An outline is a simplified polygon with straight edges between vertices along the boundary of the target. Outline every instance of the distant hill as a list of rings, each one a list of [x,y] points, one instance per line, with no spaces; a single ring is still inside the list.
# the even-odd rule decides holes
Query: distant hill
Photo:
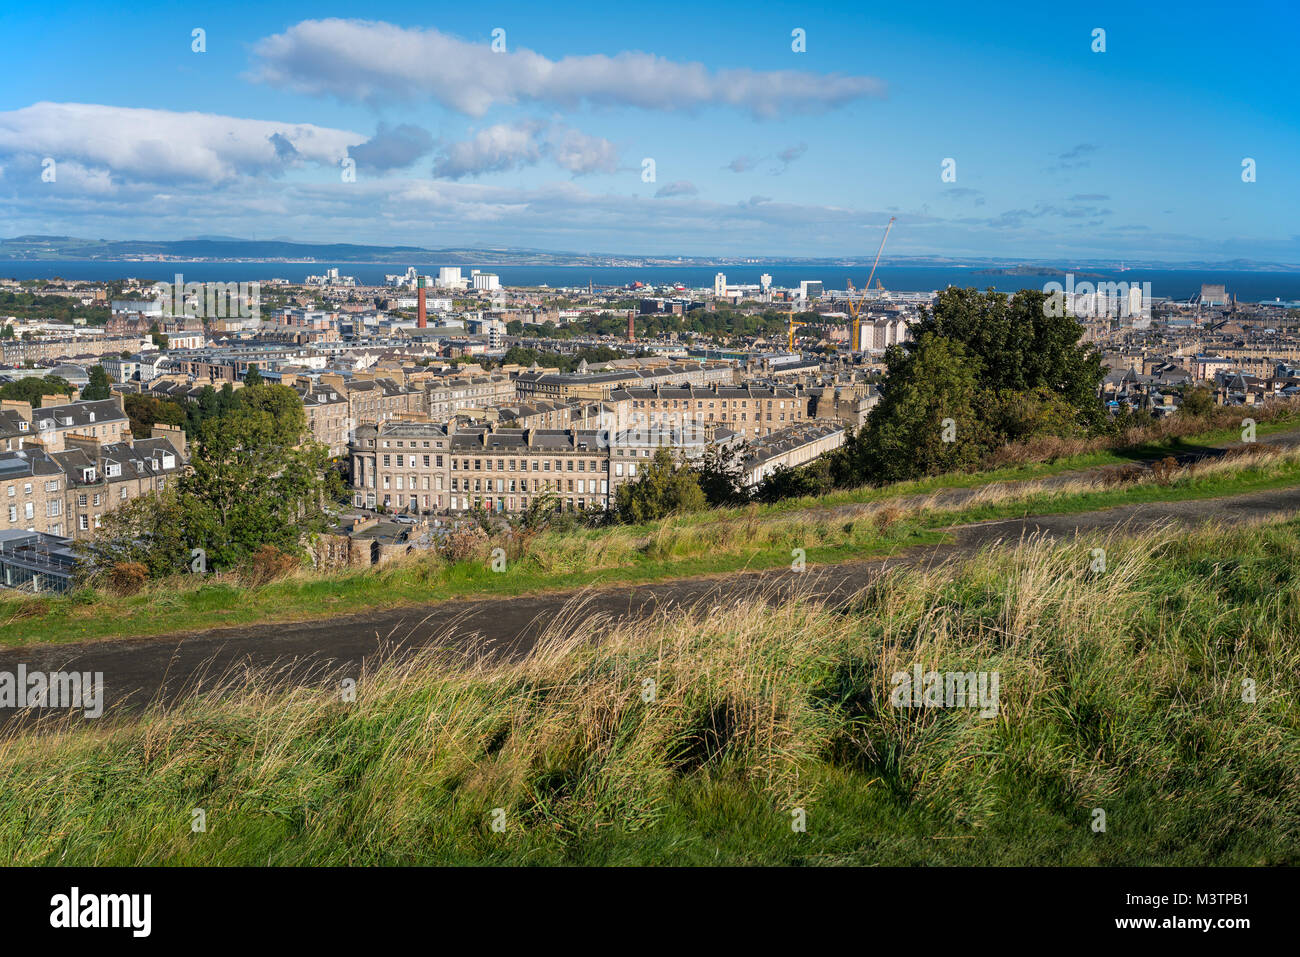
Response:
[[[264,241],[223,238],[200,238],[172,241],[87,240],[70,237],[29,235],[0,240],[0,258],[53,260],[62,259],[96,259],[111,260],[161,257],[194,260],[326,260],[342,262],[381,262],[390,258],[406,260],[413,254],[432,252],[413,246],[378,246],[347,244],[306,244],[272,240]]]
[[[302,243],[282,239],[250,240],[219,236],[202,236],[179,240],[113,240],[30,234],[0,240],[0,260],[35,261],[237,261],[294,262],[330,264],[365,263],[525,266],[653,267],[658,266],[756,267],[769,266],[832,266],[859,267],[871,264],[873,257],[715,256],[676,256],[560,251],[508,247],[434,248],[405,245],[393,246],[340,243]],[[1070,268],[1114,269],[1112,261],[1064,263],[1060,261],[970,257],[888,255],[890,267],[957,267],[1004,275],[1044,275]],[[1130,260],[1128,266],[1162,269],[1219,269],[1249,271],[1296,271],[1298,266],[1254,261],[1164,263]]]

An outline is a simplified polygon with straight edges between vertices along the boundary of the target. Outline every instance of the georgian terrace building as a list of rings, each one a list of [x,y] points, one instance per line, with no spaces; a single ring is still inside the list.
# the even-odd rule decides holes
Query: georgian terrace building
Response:
[[[42,397],[42,406],[33,410],[27,403],[11,400],[5,401],[5,406],[27,416],[34,434],[27,441],[31,443],[39,442],[47,452],[63,450],[69,437],[92,438],[105,443],[120,441],[129,436],[129,420],[124,411],[122,395],[116,395],[111,399],[71,402],[63,395]]]
[[[615,429],[658,428],[678,428],[684,425],[711,427],[721,426],[750,441],[810,420],[810,397],[796,389],[779,386],[734,386],[716,385],[705,387],[685,385],[618,389],[610,393],[607,404],[616,409]]]
[[[154,437],[126,442],[104,443],[91,439],[70,438],[66,450],[52,454],[66,477],[66,531],[52,533],[75,539],[91,538],[101,526],[102,518],[110,511],[144,494],[162,491],[184,471],[185,438],[182,429],[155,425]]]
[[[525,401],[540,399],[560,400],[581,399],[597,400],[608,397],[616,390],[624,388],[684,385],[701,387],[713,384],[727,384],[735,381],[736,367],[732,362],[687,362],[642,369],[618,369],[592,373],[584,360],[573,374],[532,368],[515,376],[514,383],[518,396]]]
[[[392,379],[386,378],[369,379],[353,378],[345,380],[340,376],[320,376],[321,383],[335,388],[347,396],[349,417],[352,429],[364,425],[373,425],[392,419],[410,416],[425,416],[428,410],[426,395],[423,390],[410,388]]]
[[[185,442],[182,430],[154,426],[160,434],[151,439],[105,443],[89,437],[69,436],[67,448],[49,453],[37,445],[0,453],[0,532],[18,530],[74,538],[88,538],[100,527],[103,516],[113,509],[148,492],[162,490],[171,479],[183,471]]]
[[[65,517],[66,477],[56,460],[39,447],[0,452],[0,532],[21,531],[38,532],[63,536],[67,521]]]
[[[438,421],[445,420],[464,410],[485,408],[491,406],[511,404],[516,401],[515,381],[510,375],[487,374],[474,376],[466,375],[430,377],[422,383],[427,396],[427,411],[431,418]]]
[[[538,496],[552,494],[565,511],[608,509],[619,483],[635,480],[659,446],[672,449],[677,456],[692,458],[702,454],[709,443],[728,444],[738,437],[724,428],[698,428],[685,430],[612,433],[595,429],[501,429],[490,427],[459,428],[454,419],[445,424],[393,421],[358,428],[351,448],[353,501],[357,507],[409,512],[464,512],[478,505],[494,513],[525,511]]]

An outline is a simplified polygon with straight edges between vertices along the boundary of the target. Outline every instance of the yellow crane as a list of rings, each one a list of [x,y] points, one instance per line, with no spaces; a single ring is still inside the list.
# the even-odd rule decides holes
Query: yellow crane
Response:
[[[853,297],[854,287],[852,281],[848,281],[849,304],[850,314],[852,318],[852,338],[849,351],[858,351],[860,347],[860,314],[862,306],[871,287],[871,283],[879,263],[884,246],[896,217],[891,217],[888,222],[874,261],[873,266],[863,290],[864,296],[855,302]],[[882,286],[878,283],[878,289],[884,290]]]
[[[788,347],[790,352],[794,353],[794,335],[796,326],[804,326],[809,323],[794,320],[792,313],[789,320],[788,341]]]

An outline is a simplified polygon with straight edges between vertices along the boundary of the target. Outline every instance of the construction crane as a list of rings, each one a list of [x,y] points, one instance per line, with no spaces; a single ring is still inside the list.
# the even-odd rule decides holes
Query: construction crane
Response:
[[[863,296],[855,302],[853,298],[854,287],[852,281],[848,280],[849,304],[850,314],[852,318],[852,340],[850,346],[850,351],[858,351],[860,340],[860,315],[861,309],[871,288],[871,283],[879,263],[884,246],[896,217],[890,217],[867,281],[863,290]],[[883,292],[883,286],[878,282],[878,289]]]
[[[796,326],[805,326],[809,323],[794,320],[793,315],[791,315],[789,320],[788,341],[789,352],[794,353],[794,335]]]

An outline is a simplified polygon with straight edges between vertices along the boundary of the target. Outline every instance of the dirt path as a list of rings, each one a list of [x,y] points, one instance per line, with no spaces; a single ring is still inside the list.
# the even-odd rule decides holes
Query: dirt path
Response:
[[[760,593],[775,601],[795,587],[800,593],[834,602],[846,600],[889,567],[937,564],[968,555],[987,545],[1040,534],[1060,541],[1090,531],[1139,531],[1166,524],[1190,528],[1211,521],[1233,524],[1300,512],[1300,487],[1207,500],[1125,506],[1080,514],[1038,516],[955,527],[953,544],[914,548],[891,558],[807,568],[802,574],[785,569],[505,598],[485,598],[367,612],[311,622],[236,627],[163,637],[10,648],[0,651],[0,671],[14,672],[21,663],[30,670],[100,672],[104,675],[105,704],[108,708],[174,701],[211,686],[218,677],[235,675],[247,668],[275,668],[284,683],[315,683],[327,672],[337,676],[358,674],[364,663],[378,655],[438,646],[470,652],[471,647],[506,658],[526,654],[549,625],[583,629],[596,616],[616,621],[647,616],[666,609],[732,603]],[[15,711],[0,712],[0,724],[13,719]]]

